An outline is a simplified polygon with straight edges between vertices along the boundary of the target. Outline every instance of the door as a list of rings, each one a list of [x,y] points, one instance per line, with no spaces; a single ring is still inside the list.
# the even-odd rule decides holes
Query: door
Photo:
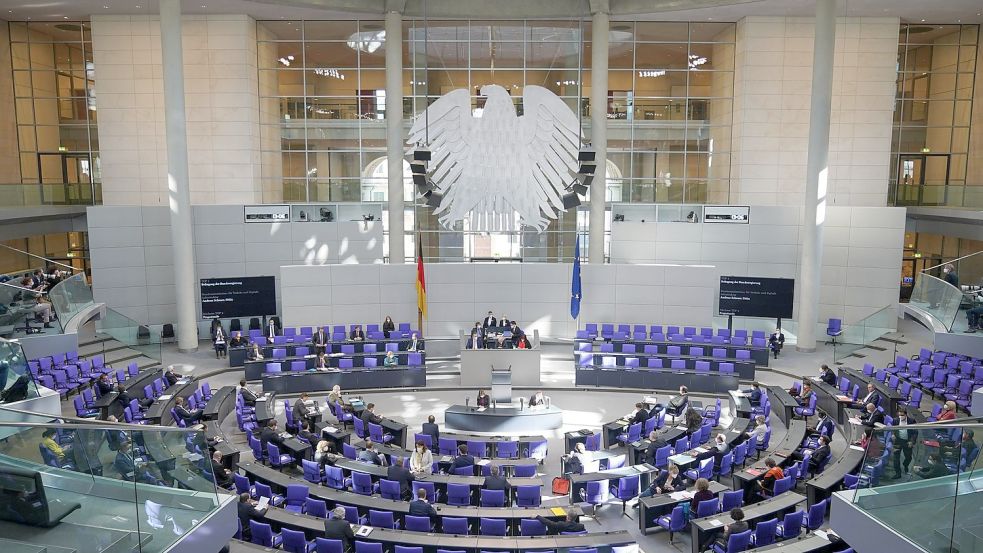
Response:
[[[90,204],[92,197],[93,171],[92,159],[88,153],[57,152],[51,153],[38,152],[39,172],[42,184],[41,197],[43,204]]]
[[[900,154],[898,170],[898,185],[896,193],[896,205],[945,205],[947,197],[947,187],[949,176],[950,155],[945,154],[916,153],[918,154]]]

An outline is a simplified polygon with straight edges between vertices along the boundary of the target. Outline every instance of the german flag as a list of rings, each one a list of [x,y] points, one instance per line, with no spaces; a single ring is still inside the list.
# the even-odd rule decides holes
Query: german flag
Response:
[[[418,310],[421,318],[426,318],[427,314],[427,297],[423,257],[421,236],[417,235],[417,275],[416,286],[418,305]]]

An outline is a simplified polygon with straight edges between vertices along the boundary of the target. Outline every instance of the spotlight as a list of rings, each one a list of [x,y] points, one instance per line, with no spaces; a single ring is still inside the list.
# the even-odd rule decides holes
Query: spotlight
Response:
[[[416,150],[413,154],[414,161],[431,161],[431,152],[428,150]]]
[[[582,196],[586,195],[589,189],[589,183],[582,183],[578,180],[573,183],[572,188],[575,193]]]
[[[419,162],[413,161],[415,162],[410,163],[411,172],[415,175],[419,174],[420,175],[425,175],[427,170],[425,163]]]
[[[592,148],[586,148],[578,152],[578,161],[585,162],[594,162],[596,153]]]
[[[581,201],[578,195],[574,192],[570,192],[563,195],[562,199],[562,203],[565,210],[571,209],[581,205]]]
[[[422,195],[426,200],[426,204],[430,207],[435,208],[439,207],[442,200],[443,195],[440,193],[433,190],[429,190],[429,191]]]
[[[579,169],[579,173],[584,174],[588,174],[593,175],[595,172],[596,164],[592,162],[581,162]]]
[[[413,182],[419,187],[423,187],[427,186],[427,179],[425,174],[412,173]]]

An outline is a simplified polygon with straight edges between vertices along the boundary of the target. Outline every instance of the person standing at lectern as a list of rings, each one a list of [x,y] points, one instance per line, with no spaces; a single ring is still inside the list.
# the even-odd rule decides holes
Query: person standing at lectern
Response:
[[[271,317],[268,322],[266,329],[266,338],[272,343],[273,339],[276,335],[276,330],[277,330],[275,318]]]
[[[326,333],[324,331],[323,327],[318,327],[318,330],[313,337],[313,342],[315,349],[316,354],[320,355],[326,353],[327,337]]]
[[[390,338],[390,333],[395,330],[395,325],[391,317],[387,315],[382,325],[382,330],[386,339]]]
[[[490,327],[498,327],[497,319],[493,315],[492,311],[489,310],[486,317],[482,323],[482,329],[486,329]]]
[[[490,396],[487,395],[484,390],[479,390],[476,401],[476,406],[481,407],[488,408],[490,405]]]

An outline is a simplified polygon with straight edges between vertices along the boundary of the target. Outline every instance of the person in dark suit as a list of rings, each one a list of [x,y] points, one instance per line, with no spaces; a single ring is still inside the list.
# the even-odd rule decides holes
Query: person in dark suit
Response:
[[[828,385],[832,386],[836,386],[836,376],[834,372],[824,363],[821,367],[821,373],[820,377],[822,381]]]
[[[362,414],[362,418],[366,426],[366,432],[369,423],[376,424],[382,424],[383,418],[378,415],[374,412],[375,407],[375,403],[368,403]]]
[[[749,529],[748,523],[744,521],[745,515],[743,511],[740,507],[734,507],[729,513],[734,522],[732,522],[723,526],[723,533],[715,539],[715,545],[725,551],[727,550],[727,546],[730,536],[735,534],[739,534]]]
[[[852,404],[852,407],[860,409],[865,407],[867,404],[872,403],[876,406],[879,405],[880,400],[880,396],[876,390],[873,383],[868,383],[867,388],[867,394],[862,398]]]
[[[244,403],[249,406],[254,406],[258,397],[255,393],[248,389],[245,379],[241,379],[239,385],[238,392],[242,398]]]
[[[542,391],[539,390],[529,398],[529,407],[540,407],[545,406],[545,397]]]
[[[640,497],[649,497],[684,490],[686,486],[681,475],[680,476],[678,467],[674,464],[670,464],[667,470],[660,473],[651,483],[649,487],[641,492]],[[637,509],[638,504],[634,505]]]
[[[417,333],[412,333],[411,336],[410,341],[408,345],[407,351],[414,352],[418,351],[421,347],[418,337]]]
[[[439,430],[439,426],[435,422],[435,415],[428,415],[428,422],[422,424],[422,428],[421,433],[428,434],[432,437],[432,444],[435,449],[438,443],[440,433]]]
[[[487,395],[483,389],[478,391],[476,402],[476,406],[481,407],[488,408],[490,405],[490,396]]]
[[[567,511],[564,521],[553,521],[539,515],[535,518],[545,526],[550,534],[559,534],[565,532],[581,532],[585,531],[585,526],[578,521],[579,516],[572,512]]]
[[[168,367],[164,373],[163,376],[167,384],[167,387],[173,386],[181,379],[174,371],[172,367]]]
[[[246,355],[247,360],[251,361],[264,359],[263,352],[259,344],[255,342],[247,346]]]
[[[866,413],[860,417],[864,426],[873,428],[878,424],[884,424],[884,414],[872,403],[868,403],[866,407]]]
[[[641,423],[645,423],[649,417],[649,413],[646,407],[643,403],[635,403],[635,411],[633,416],[630,421],[630,424]]]
[[[785,340],[784,334],[782,333],[781,329],[776,329],[769,337],[769,346],[773,354],[775,359],[777,359],[783,347]]]
[[[190,426],[199,422],[203,412],[201,409],[197,409],[191,410],[186,406],[184,397],[180,397],[175,398],[175,405],[174,409],[175,413],[186,425]]]
[[[648,438],[649,442],[645,450],[644,457],[649,463],[655,463],[656,452],[668,444],[657,431],[654,430],[649,433]]]
[[[317,403],[309,398],[309,395],[304,391],[298,400],[293,404],[292,413],[295,421],[299,424],[307,421],[312,426],[316,419],[319,413]]]
[[[355,341],[364,341],[365,337],[364,333],[360,325],[356,325],[354,329],[351,330],[349,337],[350,340]]]
[[[830,438],[822,434],[818,439],[819,445],[813,452],[810,458],[808,470],[812,473],[817,474],[824,463],[827,461],[831,454],[829,444]]]
[[[341,506],[337,506],[331,511],[330,516],[324,523],[324,537],[329,539],[341,540],[344,551],[351,551],[355,536],[348,521],[345,518],[345,509]]]
[[[365,438],[365,448],[357,454],[357,460],[359,461],[369,463],[378,466],[382,466],[383,462],[382,458],[374,448],[374,444],[371,439]]]
[[[894,435],[893,467],[895,474],[895,478],[900,478],[901,474],[901,467],[904,467],[904,473],[908,473],[912,458],[914,445],[917,441],[918,437],[918,430],[904,428],[911,422],[909,422],[906,408],[899,408],[897,414],[897,421],[894,423],[897,428]],[[902,454],[904,459],[902,464]]]
[[[278,446],[282,446],[283,440],[277,430],[277,422],[275,419],[271,419],[265,428],[263,428],[260,433],[260,438],[261,446],[264,452],[267,450],[267,444],[271,442]]]
[[[229,341],[229,347],[242,347],[248,345],[249,342],[247,338],[243,336],[240,331],[236,331],[233,335]]]
[[[810,433],[815,436],[824,435],[828,437],[832,437],[835,427],[835,423],[829,415],[824,410],[818,409],[817,412],[819,418],[814,429],[810,429]]]
[[[319,326],[317,331],[314,335],[312,339],[313,343],[315,347],[315,353],[319,355],[326,353],[326,346],[328,341],[328,337],[323,328]]]
[[[927,479],[950,475],[951,471],[946,466],[939,455],[935,453],[928,455],[926,466],[913,466],[914,473],[921,478]]]
[[[231,472],[222,465],[222,456],[220,452],[216,452],[212,455],[211,464],[212,472],[216,486],[223,488],[229,488],[233,483],[233,478]]]
[[[390,333],[396,329],[395,325],[390,315],[386,317],[382,325],[382,330],[386,339],[390,338]]]
[[[101,374],[97,380],[96,385],[100,396],[105,395],[113,391],[113,386],[109,379],[107,374]]]
[[[423,488],[419,488],[416,493],[416,498],[410,502],[409,507],[408,514],[414,516],[427,516],[432,518],[437,516],[437,513],[433,506],[427,501],[427,491]]]
[[[129,404],[133,398],[129,394],[128,390],[121,384],[117,384],[117,396],[114,400],[121,405],[119,409],[122,413],[123,408],[129,405]],[[141,398],[137,398],[138,403],[143,409],[147,408],[153,404],[154,400],[155,399],[143,397]]]
[[[498,322],[499,326],[507,328],[511,327],[513,321],[507,318],[507,316],[503,314],[499,319]]]
[[[498,327],[498,321],[493,315],[492,311],[488,311],[486,318],[482,322],[482,328],[486,329],[490,327]]]
[[[251,499],[249,493],[245,492],[239,494],[239,500],[237,503],[238,518],[242,528],[242,535],[243,539],[248,541],[251,537],[249,521],[254,520],[261,521],[265,520],[263,515],[266,510],[258,511],[255,507],[257,502]]]
[[[520,328],[515,321],[512,321],[509,331],[511,334],[511,339],[513,343],[513,347],[517,347],[520,339],[523,334],[524,334]]]
[[[271,317],[267,322],[266,331],[266,337],[271,344],[274,338],[277,334],[277,326],[275,318]]]
[[[760,387],[760,383],[754,382],[751,389],[748,393],[747,397],[751,406],[760,406],[761,404],[762,392]]]
[[[318,436],[310,430],[312,426],[311,426],[309,422],[305,420],[302,423],[300,430],[297,435],[297,437],[306,441],[313,446],[316,446],[320,441]]]
[[[506,504],[509,504],[509,500],[511,489],[511,485],[505,477],[501,475],[501,468],[495,464],[490,467],[490,475],[485,478],[481,488],[491,490],[500,490],[505,492]]]
[[[398,482],[400,486],[400,490],[401,496],[404,501],[410,500],[412,496],[412,483],[415,479],[411,472],[401,464],[392,464],[387,469],[387,479]]]
[[[455,469],[475,465],[475,458],[468,453],[468,448],[466,444],[462,444],[458,446],[458,454],[454,459],[452,465],[452,469]]]

